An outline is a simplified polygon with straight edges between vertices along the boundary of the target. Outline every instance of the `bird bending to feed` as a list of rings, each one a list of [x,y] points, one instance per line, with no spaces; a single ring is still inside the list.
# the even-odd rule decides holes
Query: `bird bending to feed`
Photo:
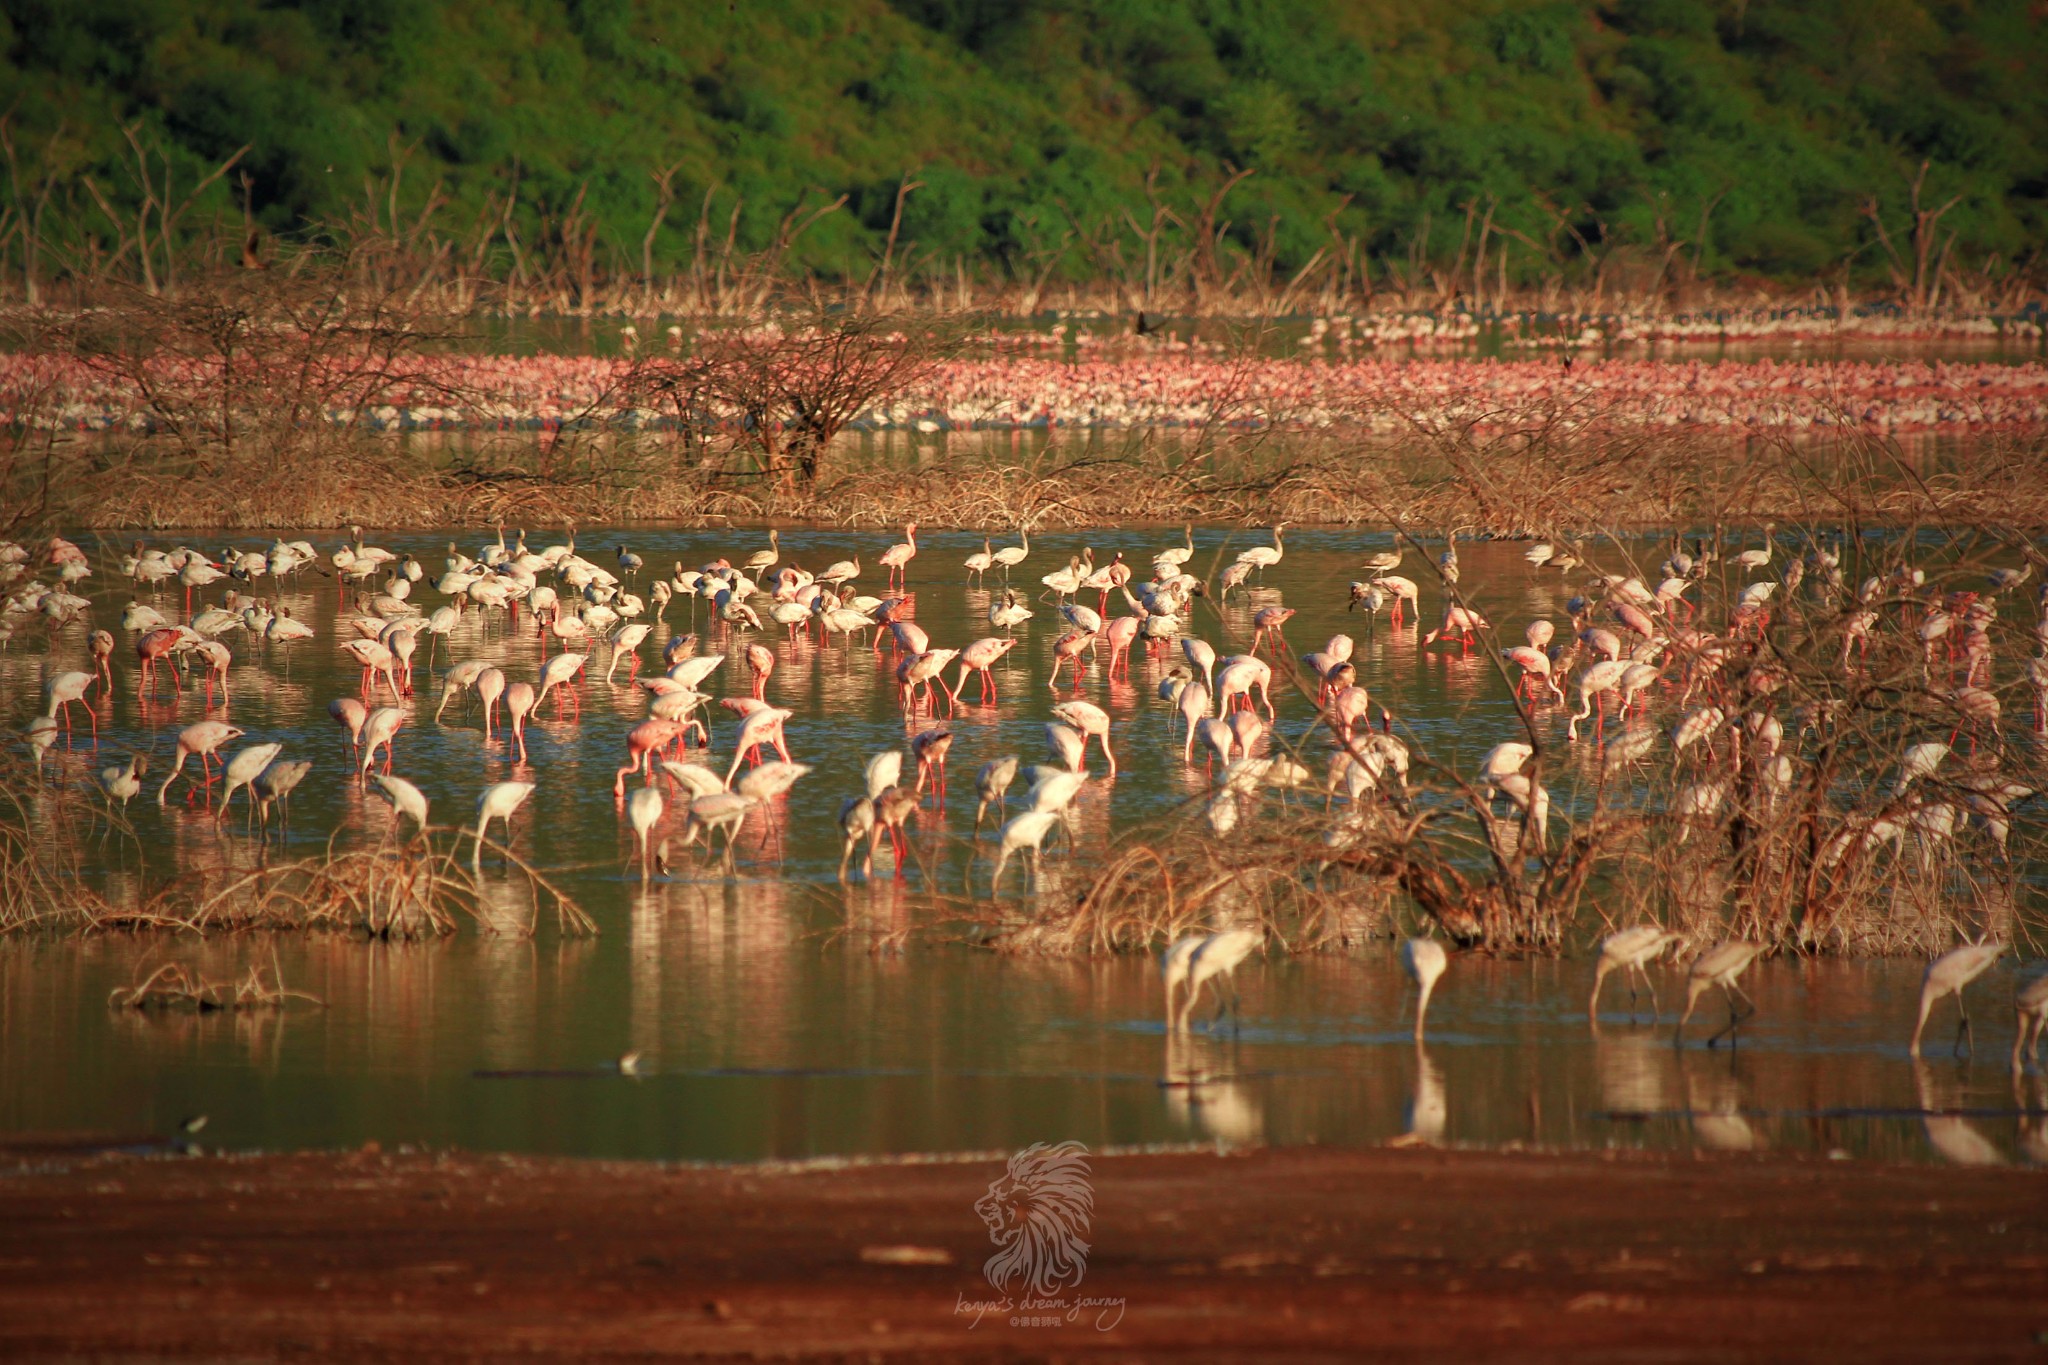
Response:
[[[2037,1050],[2044,1031],[2048,1031],[2048,973],[2035,977],[2020,987],[2015,996],[2016,1035],[2011,1063],[2014,1072],[2020,1071],[2027,1055]]]
[[[1653,1002],[1652,1023],[1656,1019],[1660,1006],[1654,985],[1645,969],[1645,964],[1656,959],[1679,935],[1660,926],[1645,924],[1618,931],[1602,940],[1588,1009],[1589,1018],[1597,1021],[1597,1003],[1604,978],[1614,970],[1625,970],[1630,984],[1631,1014],[1633,1019],[1636,999],[1635,976],[1641,976]]]
[[[1991,967],[2007,948],[2003,942],[1988,939],[1977,943],[1963,945],[1943,954],[1932,961],[1925,972],[1916,1023],[1909,1045],[1909,1053],[1916,1058],[1920,1055],[1920,1042],[1929,1015],[1935,1003],[1945,995],[1954,994],[1958,1003],[1959,1020],[1954,1050],[1960,1056],[1965,1037],[1971,1037],[1971,1025],[1963,999],[1964,988]]]
[[[1263,940],[1262,932],[1253,929],[1237,928],[1222,931],[1206,938],[1191,952],[1186,975],[1186,993],[1176,1031],[1188,1033],[1191,1014],[1204,984],[1217,983],[1212,987],[1218,998],[1217,1020],[1227,1011],[1231,1017],[1233,1034],[1238,1030],[1239,1000],[1234,978],[1235,970]],[[1228,996],[1223,993],[1227,984]]]
[[[1430,938],[1410,938],[1402,948],[1402,966],[1418,987],[1414,1035],[1418,1043],[1424,1039],[1426,1014],[1435,985],[1447,969],[1448,955],[1441,944]]]
[[[504,821],[507,843],[510,841],[510,818],[523,804],[535,789],[535,783],[511,781],[492,784],[481,793],[478,804],[478,820],[475,828],[472,869],[480,868],[482,844],[489,822],[495,819]]]
[[[1729,1002],[1729,1023],[1709,1038],[1708,1047],[1713,1047],[1722,1036],[1732,1034],[1743,1020],[1755,1015],[1757,1006],[1737,985],[1737,979],[1762,951],[1762,945],[1742,940],[1725,940],[1708,948],[1690,965],[1688,976],[1687,1003],[1674,1034],[1674,1044],[1682,1042],[1683,1029],[1701,996],[1710,989],[1719,987]],[[1748,1007],[1747,1013],[1738,1013],[1734,1002],[1738,996]]]

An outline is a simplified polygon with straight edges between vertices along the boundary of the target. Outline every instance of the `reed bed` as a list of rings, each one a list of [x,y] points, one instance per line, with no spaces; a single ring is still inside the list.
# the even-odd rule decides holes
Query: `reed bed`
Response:
[[[515,937],[535,936],[546,923],[564,937],[592,936],[599,932],[595,920],[549,876],[492,840],[482,842],[500,867],[480,868],[457,852],[474,834],[434,828],[408,842],[342,847],[332,840],[320,854],[273,860],[264,849],[255,867],[153,884],[127,885],[119,896],[110,895],[96,872],[114,840],[133,853],[135,835],[117,811],[78,792],[43,786],[12,747],[0,753],[0,933],[151,931],[202,935],[251,931],[321,932],[378,940],[442,938],[464,930]]]
[[[267,979],[261,966],[252,963],[245,975],[234,981],[210,981],[176,963],[164,963],[133,986],[117,987],[109,993],[109,1008],[153,1013],[174,1012],[241,1012],[282,1009],[295,1002],[324,1006],[320,997],[287,988],[275,962]]]

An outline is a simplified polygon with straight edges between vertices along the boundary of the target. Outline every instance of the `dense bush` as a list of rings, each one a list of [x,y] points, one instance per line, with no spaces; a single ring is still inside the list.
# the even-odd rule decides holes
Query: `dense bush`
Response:
[[[1383,257],[1435,256],[1453,253],[1467,204],[1492,205],[1517,272],[1615,238],[1646,247],[1687,239],[1706,274],[1882,273],[1867,198],[1903,225],[1908,184],[1923,159],[1929,203],[1962,197],[1941,225],[1959,259],[2022,258],[2048,238],[2048,23],[2026,0],[1957,5],[1925,0],[1425,0],[1398,7],[1376,0],[864,0],[705,5],[668,0],[5,0],[0,5],[0,90],[20,160],[17,214],[51,160],[55,212],[74,224],[73,249],[107,236],[83,177],[120,206],[141,203],[123,123],[160,142],[184,185],[244,145],[252,211],[273,232],[338,220],[363,203],[366,181],[410,147],[400,205],[417,208],[438,185],[452,215],[475,217],[520,174],[515,218],[536,241],[579,205],[612,258],[636,261],[657,194],[651,171],[679,162],[677,205],[654,240],[659,266],[687,257],[707,189],[718,226],[743,195],[741,241],[759,247],[798,198],[850,195],[850,212],[798,242],[791,264],[859,277],[872,267],[905,175],[925,182],[905,206],[903,236],[921,254],[1004,272],[1080,223],[1062,261],[1069,276],[1095,270],[1085,227],[1143,207],[1147,172],[1184,223],[1233,166],[1255,169],[1219,217],[1244,251],[1269,242],[1276,271],[1295,270],[1338,230]],[[216,183],[188,223],[240,211],[239,174]]]

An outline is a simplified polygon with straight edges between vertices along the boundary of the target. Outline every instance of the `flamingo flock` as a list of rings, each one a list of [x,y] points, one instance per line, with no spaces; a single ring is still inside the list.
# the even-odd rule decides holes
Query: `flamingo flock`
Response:
[[[92,747],[124,692],[169,746],[96,769],[99,792],[123,806],[150,787],[162,808],[180,783],[222,823],[236,794],[264,826],[334,745],[346,746],[346,783],[380,795],[425,838],[430,807],[470,799],[405,774],[411,730],[462,726],[473,705],[490,767],[462,833],[480,870],[488,834],[549,805],[561,779],[528,751],[526,727],[552,705],[550,732],[575,736],[595,695],[637,704],[609,789],[640,882],[679,875],[694,850],[733,877],[743,854],[757,868],[777,864],[791,796],[836,748],[832,726],[779,701],[791,664],[823,662],[894,685],[905,744],[865,755],[858,785],[838,794],[839,878],[872,877],[885,839],[897,879],[950,827],[948,765],[977,711],[996,716],[1021,626],[1057,623],[1050,683],[1018,699],[1043,711],[1043,756],[999,751],[975,772],[971,887],[992,897],[1043,886],[1047,860],[1083,839],[1083,808],[1110,803],[1133,745],[1180,757],[1199,819],[1218,840],[1254,837],[1267,794],[1316,793],[1330,806],[1332,847],[1375,804],[1408,805],[1412,752],[1389,706],[1371,701],[1370,659],[1347,633],[1299,655],[1285,633],[1294,612],[1258,581],[1287,562],[1284,523],[1197,579],[1192,527],[1177,545],[1075,554],[1031,589],[970,587],[992,569],[1022,580],[1030,534],[939,564],[913,524],[871,556],[887,596],[863,595],[858,556],[812,573],[772,528],[764,545],[662,570],[620,545],[607,564],[580,554],[573,530],[544,548],[503,530],[468,554],[452,545],[440,570],[369,543],[359,528],[330,550],[280,536],[264,549],[136,546],[97,565],[72,541],[0,546],[0,619],[45,621],[54,663],[69,650],[87,667],[46,669],[41,706],[24,733],[38,776],[82,706]],[[1499,740],[1479,763],[1475,800],[1493,821],[1520,826],[1519,856],[1543,855],[1553,799],[1543,762],[1552,745],[1592,747],[1601,771],[1656,762],[1673,773],[1672,847],[1711,845],[1797,791],[1814,761],[1800,735],[1825,736],[1827,715],[1778,715],[1783,680],[1769,644],[1773,612],[1832,609],[1837,630],[1912,637],[1922,687],[1954,729],[1904,746],[1887,788],[1820,831],[1816,866],[1840,877],[1911,840],[1923,862],[1978,829],[2000,854],[2033,788],[2004,760],[1993,623],[2027,600],[2038,558],[1991,572],[1977,589],[1936,588],[1910,568],[1852,586],[1838,538],[1784,545],[1770,524],[1733,545],[1675,542],[1655,574],[1600,574],[1557,544],[1529,547],[1530,574],[1565,573],[1568,622],[1530,621],[1512,646],[1463,592],[1479,585],[1452,538],[1427,574],[1442,588],[1435,628],[1423,630],[1421,585],[1399,574],[1413,546],[1359,550],[1363,578],[1323,594],[1329,608],[1408,611],[1391,643],[1415,651],[1499,658],[1527,735]],[[357,669],[355,689],[326,703],[340,735],[260,739],[234,723],[226,659],[282,676],[322,638],[277,598],[327,579],[340,603],[329,645]],[[1255,926],[1230,925],[1167,948],[1167,1020],[1183,1032],[1205,988],[1237,1028],[1235,972],[1267,939]],[[1704,946],[1689,970],[1678,1035],[1707,995],[1726,998],[1731,1036],[1754,1010],[1740,978],[1769,945],[1739,935]],[[1686,936],[1644,923],[1601,944],[1590,1011],[1612,971],[1651,988],[1647,968]],[[2008,945],[1996,936],[1949,951],[1929,969],[1914,1049],[1933,1009],[1989,969]],[[918,594],[976,592],[993,634],[942,645],[916,621]],[[1114,696],[1135,652],[1151,659],[1165,738],[1137,733]],[[1266,595],[1241,615],[1253,632],[1243,653],[1227,654],[1195,627],[1233,591]],[[1402,958],[1417,985],[1416,1036],[1453,955],[1424,936]],[[108,630],[76,588],[99,573],[126,578],[135,595]],[[1829,644],[1825,664],[1853,681],[1867,657]],[[1724,615],[1710,632],[1696,603],[1719,577]],[[2048,659],[2048,596],[2035,595],[2033,638]],[[2039,1013],[2031,984],[2016,1005],[2024,1027]],[[435,682],[420,645],[452,655]],[[1329,756],[1320,771],[1304,761],[1314,734]],[[2005,686],[2039,686],[2038,658]],[[186,671],[222,686],[187,696]],[[116,680],[123,635],[133,677]],[[2039,690],[2035,722],[2048,721],[2048,687]]]
[[[1221,409],[1277,415],[1293,423],[1402,432],[1414,422],[1497,425],[1540,412],[1583,423],[1744,433],[1844,428],[1888,432],[1939,430],[2034,430],[2048,424],[2048,365],[1903,360],[1727,361],[1592,358],[1568,367],[1543,359],[1488,361],[1390,358],[1252,359],[1189,351],[1083,356],[1074,362],[1028,354],[981,356],[940,363],[917,387],[857,416],[856,428],[933,430],[1209,425]],[[362,406],[329,411],[328,421],[378,428],[556,428],[572,421],[660,427],[674,418],[655,409],[621,406],[633,362],[595,355],[439,355]],[[0,355],[0,418],[36,429],[98,430],[148,427],[150,391],[217,391],[220,378],[204,359],[158,359],[146,387],[60,356]],[[713,408],[704,414],[713,424],[738,425],[746,414]],[[194,590],[211,582],[202,566],[181,584]]]

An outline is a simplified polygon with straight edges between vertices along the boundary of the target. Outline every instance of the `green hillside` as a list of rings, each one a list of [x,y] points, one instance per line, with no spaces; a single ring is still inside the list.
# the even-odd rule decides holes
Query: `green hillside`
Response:
[[[737,200],[739,246],[765,248],[792,206],[848,200],[798,240],[791,261],[832,277],[866,274],[884,245],[902,178],[922,182],[904,201],[900,237],[926,265],[963,260],[985,279],[1046,269],[1077,278],[1138,252],[1151,170],[1169,244],[1184,244],[1227,167],[1251,168],[1216,214],[1240,260],[1268,249],[1274,273],[1295,271],[1338,232],[1384,262],[1451,261],[1473,214],[1492,209],[1518,275],[1619,243],[1721,275],[1883,277],[1885,255],[1864,205],[1874,196],[1897,249],[1906,252],[1909,183],[1924,159],[1929,208],[1961,196],[1935,232],[1959,262],[2024,261],[2048,240],[2048,10],[2024,0],[1546,0],[895,0],[471,0],[5,0],[0,85],[16,157],[12,225],[33,217],[42,189],[46,252],[75,261],[119,246],[94,189],[120,214],[142,201],[122,123],[168,148],[176,187],[247,143],[248,202],[267,231],[293,234],[364,212],[365,186],[408,147],[398,217],[408,221],[439,187],[434,229],[454,243],[498,212],[517,171],[514,220],[534,244],[586,235],[600,271],[637,272],[656,194],[653,170],[675,164],[675,204],[653,244],[658,269],[689,257],[708,188],[712,235],[722,238]],[[230,175],[175,228],[241,218],[243,190]],[[9,271],[20,270],[20,233],[8,240]]]

